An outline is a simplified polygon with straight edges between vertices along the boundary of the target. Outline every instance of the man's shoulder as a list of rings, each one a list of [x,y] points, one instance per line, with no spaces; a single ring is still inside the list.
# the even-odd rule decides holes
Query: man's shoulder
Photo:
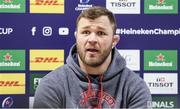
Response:
[[[125,67],[122,73],[122,74],[126,79],[126,80],[130,82],[133,81],[137,81],[135,82],[139,81],[143,81],[143,80],[140,76],[140,74],[134,71],[133,71],[130,69],[126,67]]]

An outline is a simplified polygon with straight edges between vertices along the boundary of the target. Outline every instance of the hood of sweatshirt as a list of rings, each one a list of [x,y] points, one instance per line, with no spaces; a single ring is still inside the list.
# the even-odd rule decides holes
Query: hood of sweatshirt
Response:
[[[95,83],[98,84],[99,89],[97,96],[98,94],[99,100],[95,102],[97,103],[91,103],[91,105],[95,105],[93,107],[100,109],[102,108],[102,101],[104,93],[104,90],[103,81],[108,81],[112,79],[117,75],[122,72],[122,71],[125,67],[126,64],[124,58],[121,57],[117,49],[115,48],[112,49],[112,59],[110,64],[107,70],[102,74],[95,78],[95,79],[90,76],[86,73],[81,70],[79,64],[78,65],[77,51],[76,44],[74,44],[71,49],[69,55],[67,59],[67,65],[74,71],[78,78],[82,81],[88,81],[87,92],[87,96],[83,98],[86,105],[89,101],[88,99],[91,95],[92,97],[92,90],[93,90],[92,86],[92,82],[99,81]]]
[[[126,64],[125,59],[121,56],[116,48],[113,48],[112,51],[112,58],[111,63],[108,68],[106,72],[103,73],[103,81],[107,81],[107,80],[111,79],[123,70],[124,67],[125,69]],[[78,77],[82,80],[85,80],[83,79],[87,80],[87,78],[88,74],[84,72],[80,69],[80,67],[77,63],[77,53],[76,44],[74,44],[71,49],[69,53],[69,57],[68,55],[66,62],[67,62],[67,66],[68,64],[74,71]]]

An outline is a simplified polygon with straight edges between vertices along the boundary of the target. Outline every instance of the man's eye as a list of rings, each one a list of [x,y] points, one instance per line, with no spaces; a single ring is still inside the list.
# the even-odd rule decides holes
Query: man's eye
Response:
[[[101,31],[97,32],[97,34],[101,36],[103,35],[106,35],[106,33]]]
[[[83,31],[82,34],[90,34],[90,32],[88,31]]]

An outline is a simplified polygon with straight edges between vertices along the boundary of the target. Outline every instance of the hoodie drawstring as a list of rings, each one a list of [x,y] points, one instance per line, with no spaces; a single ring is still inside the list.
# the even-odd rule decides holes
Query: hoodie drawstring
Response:
[[[92,86],[90,78],[87,76],[88,82],[88,88],[87,97],[86,95],[85,100],[86,104],[88,101],[88,97],[89,97],[93,94],[91,93],[92,91],[91,92]]]
[[[100,89],[98,91],[98,95],[99,99],[98,104],[98,109],[101,109],[102,108],[102,104],[103,94],[104,93],[103,88],[102,82],[103,80],[103,75],[100,75],[100,79],[98,83]],[[92,84],[90,79],[88,75],[87,77],[88,81],[88,89],[87,96],[85,96],[85,103],[88,103],[88,98],[92,96],[92,92],[93,88],[92,90]]]
[[[102,76],[101,74],[99,83],[100,89],[100,91],[98,91],[98,94],[100,98],[99,97],[99,101],[98,108],[101,109],[102,108],[102,104],[103,94],[104,93],[103,88],[102,82],[103,78],[103,74]]]

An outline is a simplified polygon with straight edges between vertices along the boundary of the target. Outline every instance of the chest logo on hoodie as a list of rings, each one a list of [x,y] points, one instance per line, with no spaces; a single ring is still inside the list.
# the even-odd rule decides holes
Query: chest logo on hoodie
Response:
[[[115,103],[115,99],[109,94],[105,92],[101,93],[101,91],[96,89],[92,89],[91,92],[85,91],[82,93],[81,94],[81,100],[79,102],[78,108],[100,108],[100,109],[104,107],[107,108],[114,108]]]

